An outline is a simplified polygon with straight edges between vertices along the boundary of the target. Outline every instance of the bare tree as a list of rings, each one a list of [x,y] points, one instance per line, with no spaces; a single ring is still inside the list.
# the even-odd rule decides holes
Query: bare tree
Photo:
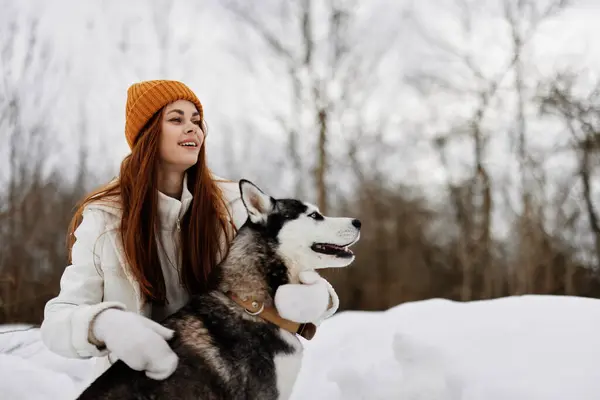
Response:
[[[577,152],[579,160],[578,176],[582,185],[582,195],[584,202],[590,231],[593,235],[595,256],[598,270],[600,270],[600,217],[598,213],[598,201],[593,191],[594,173],[599,169],[600,143],[600,85],[596,85],[586,95],[577,95],[575,88],[577,81],[573,74],[560,74],[540,98],[541,108],[544,113],[557,115],[562,118],[566,127],[572,138],[572,147]]]
[[[39,27],[40,16],[34,8],[29,15],[10,4],[1,4],[4,11],[0,16],[0,70],[2,78],[0,95],[0,148],[6,152],[1,169],[4,173],[0,182],[1,192],[5,194],[0,201],[0,322],[24,321],[39,322],[43,309],[43,303],[58,287],[58,277],[66,265],[66,253],[64,247],[64,235],[73,202],[73,192],[63,177],[55,172],[58,166],[53,164],[53,157],[60,151],[56,141],[57,134],[48,122],[49,118],[53,113],[60,84],[65,75],[66,65],[52,64],[51,49]],[[20,53],[21,48],[27,49],[24,54]]]
[[[283,65],[286,75],[282,78],[287,81],[290,89],[290,115],[276,114],[275,118],[287,133],[288,153],[292,168],[296,174],[296,195],[304,196],[303,178],[307,170],[312,170],[313,184],[317,204],[324,213],[330,211],[331,193],[327,178],[332,175],[333,163],[330,146],[333,133],[332,125],[338,123],[341,112],[346,111],[355,97],[351,92],[359,87],[357,81],[361,81],[360,89],[365,89],[364,83],[367,75],[375,69],[382,58],[380,53],[364,54],[352,38],[352,30],[358,1],[330,0],[322,4],[311,0],[296,0],[292,2],[279,2],[267,11],[267,17],[259,16],[259,9],[237,1],[226,1],[226,9],[259,37],[275,60]],[[304,111],[312,116],[312,122],[306,130],[314,141],[314,147],[311,152],[316,158],[310,167],[302,161],[302,142],[300,138],[302,123],[300,117]],[[318,31],[327,33],[317,37]],[[306,138],[306,131],[301,135]]]
[[[456,221],[460,228],[459,239],[460,256],[463,269],[462,300],[470,300],[474,295],[473,290],[476,276],[482,268],[491,269],[491,223],[494,210],[494,187],[486,154],[489,141],[497,138],[498,133],[486,125],[486,118],[491,110],[497,111],[501,99],[506,101],[506,93],[514,93],[516,108],[515,125],[511,130],[511,141],[519,164],[520,188],[522,207],[520,234],[522,251],[518,254],[527,254],[533,246],[523,242],[533,237],[531,197],[532,183],[528,178],[535,166],[528,151],[527,138],[528,133],[526,109],[531,102],[531,90],[525,84],[525,49],[540,24],[566,7],[567,1],[555,1],[541,7],[534,1],[523,1],[502,0],[500,4],[504,19],[509,28],[512,47],[508,53],[506,63],[494,74],[486,74],[474,59],[473,55],[444,38],[431,35],[425,27],[417,25],[420,35],[425,42],[451,62],[460,65],[459,70],[469,78],[462,81],[453,80],[447,70],[438,74],[434,72],[418,73],[408,77],[408,82],[420,90],[427,90],[431,87],[444,90],[460,99],[469,98],[474,100],[470,118],[454,123],[448,131],[440,133],[434,141],[442,165],[450,172],[450,167],[446,154],[448,147],[454,142],[469,138],[472,149],[473,160],[470,174],[461,184],[448,183],[448,192],[453,204]],[[477,16],[468,2],[455,0],[457,18],[466,37],[473,35],[472,22]],[[519,293],[528,292],[533,271],[527,271],[527,266],[533,265],[533,258],[528,256],[528,260],[520,259],[513,284],[514,290]],[[501,288],[494,284],[502,271],[486,271],[483,285],[484,297],[494,297]],[[512,76],[512,85],[506,81]]]
[[[532,191],[535,184],[531,179],[535,170],[539,170],[528,150],[528,135],[526,111],[527,103],[531,103],[531,88],[526,88],[525,77],[525,56],[526,46],[535,33],[540,24],[564,10],[571,2],[567,0],[554,0],[542,5],[537,1],[525,0],[503,0],[503,7],[504,17],[510,28],[512,49],[513,84],[516,106],[516,125],[513,130],[511,137],[512,147],[515,152],[519,167],[519,172],[522,212],[518,228],[521,248],[519,252],[520,258],[517,262],[521,267],[515,276],[519,277],[514,284],[517,293],[527,293],[530,289],[534,271],[530,271],[526,268],[535,264],[534,259],[540,255],[532,253],[531,249],[537,248],[531,240],[540,240],[535,236],[538,228],[532,221],[537,220],[538,216],[533,216]]]

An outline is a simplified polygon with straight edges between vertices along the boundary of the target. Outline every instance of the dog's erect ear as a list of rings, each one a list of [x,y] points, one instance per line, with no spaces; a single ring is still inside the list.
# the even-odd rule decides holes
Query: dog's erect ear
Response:
[[[262,223],[266,222],[269,214],[274,209],[275,200],[270,196],[265,193],[250,181],[243,179],[239,181],[239,186],[242,200],[248,213],[250,220],[254,223]]]

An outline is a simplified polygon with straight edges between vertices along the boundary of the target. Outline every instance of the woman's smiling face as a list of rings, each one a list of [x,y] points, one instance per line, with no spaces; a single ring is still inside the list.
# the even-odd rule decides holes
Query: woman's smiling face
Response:
[[[161,123],[161,134],[159,144],[159,153],[162,164],[170,169],[180,169],[184,171],[197,163],[201,147],[204,142],[204,133],[201,127],[202,123],[199,112],[192,102],[185,100],[178,100],[167,105],[164,110]]]

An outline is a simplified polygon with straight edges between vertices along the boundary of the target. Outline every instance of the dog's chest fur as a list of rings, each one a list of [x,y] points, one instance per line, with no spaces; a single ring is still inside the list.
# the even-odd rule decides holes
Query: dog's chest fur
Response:
[[[146,377],[144,373],[132,370],[120,361],[115,364],[83,393],[80,399],[234,399],[284,399],[289,397],[300,368],[302,353],[302,344],[295,336],[258,318],[249,316],[238,306],[221,293],[212,293],[195,298],[185,307],[164,321],[164,325],[176,331],[177,335],[170,344],[179,357],[179,365],[174,374],[164,381],[155,381]]]
[[[293,387],[300,370],[302,359],[303,348],[297,337],[289,332],[281,331],[281,336],[295,350],[290,354],[282,353],[276,354],[274,360],[277,379],[277,386],[279,394],[279,399],[288,399],[291,395]]]

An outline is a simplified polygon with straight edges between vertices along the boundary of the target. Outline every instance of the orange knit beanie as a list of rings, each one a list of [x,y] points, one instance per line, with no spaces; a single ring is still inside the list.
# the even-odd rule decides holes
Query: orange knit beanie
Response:
[[[128,143],[131,149],[141,130],[151,117],[163,107],[172,102],[179,100],[187,100],[194,103],[200,114],[200,119],[203,120],[203,113],[202,104],[193,92],[184,84],[178,81],[164,80],[153,80],[136,83],[130,86],[127,92],[125,134]]]

